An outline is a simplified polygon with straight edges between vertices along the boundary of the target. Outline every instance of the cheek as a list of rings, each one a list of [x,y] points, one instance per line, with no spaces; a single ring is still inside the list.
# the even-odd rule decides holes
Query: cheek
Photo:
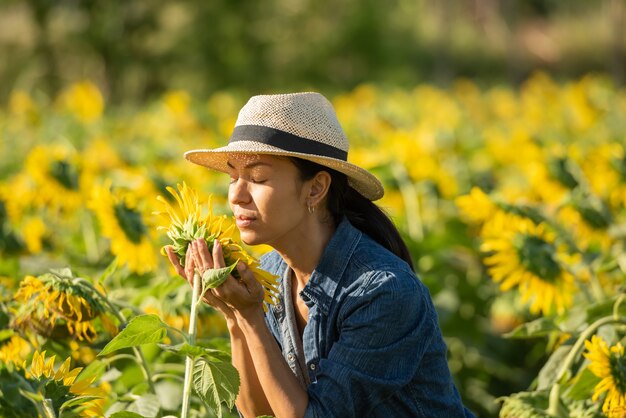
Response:
[[[264,219],[269,224],[273,224],[277,223],[284,224],[289,224],[300,217],[301,207],[294,191],[286,188],[282,190],[277,188],[272,188],[254,197],[257,208]]]

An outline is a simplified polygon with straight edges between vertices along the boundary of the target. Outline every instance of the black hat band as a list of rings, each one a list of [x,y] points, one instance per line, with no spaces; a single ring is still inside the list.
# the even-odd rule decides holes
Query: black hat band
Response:
[[[322,143],[273,128],[255,125],[241,125],[235,127],[228,143],[240,141],[250,141],[263,143],[269,145],[291,152],[321,156],[347,161],[347,151],[342,150],[330,145]]]

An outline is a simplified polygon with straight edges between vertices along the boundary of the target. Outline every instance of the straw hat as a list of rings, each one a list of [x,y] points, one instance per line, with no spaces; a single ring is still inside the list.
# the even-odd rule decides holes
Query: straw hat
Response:
[[[302,93],[253,96],[240,111],[228,145],[219,148],[192,150],[185,153],[185,158],[193,163],[223,172],[229,172],[227,162],[230,154],[236,153],[253,154],[264,154],[296,157],[312,161],[340,172],[346,174],[350,185],[365,197],[373,201],[382,197],[384,192],[383,186],[378,179],[366,170],[347,162],[349,145],[345,134],[329,101],[319,93],[308,92]]]

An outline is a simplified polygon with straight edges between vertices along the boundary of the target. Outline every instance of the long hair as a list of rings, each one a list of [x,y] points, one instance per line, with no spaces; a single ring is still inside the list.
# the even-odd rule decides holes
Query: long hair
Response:
[[[374,203],[363,196],[349,185],[346,175],[337,171],[313,162],[298,158],[290,157],[290,159],[298,169],[302,180],[306,181],[314,177],[319,171],[327,171],[331,176],[331,183],[327,197],[327,205],[336,225],[340,222],[344,215],[351,224],[409,264],[413,271],[414,268],[410,253],[398,230],[386,213]]]

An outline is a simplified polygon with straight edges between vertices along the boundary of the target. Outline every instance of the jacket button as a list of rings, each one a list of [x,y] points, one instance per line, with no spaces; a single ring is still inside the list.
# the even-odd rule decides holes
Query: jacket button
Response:
[[[317,368],[316,367],[315,363],[311,363],[310,366],[309,366],[312,371],[313,371]]]

